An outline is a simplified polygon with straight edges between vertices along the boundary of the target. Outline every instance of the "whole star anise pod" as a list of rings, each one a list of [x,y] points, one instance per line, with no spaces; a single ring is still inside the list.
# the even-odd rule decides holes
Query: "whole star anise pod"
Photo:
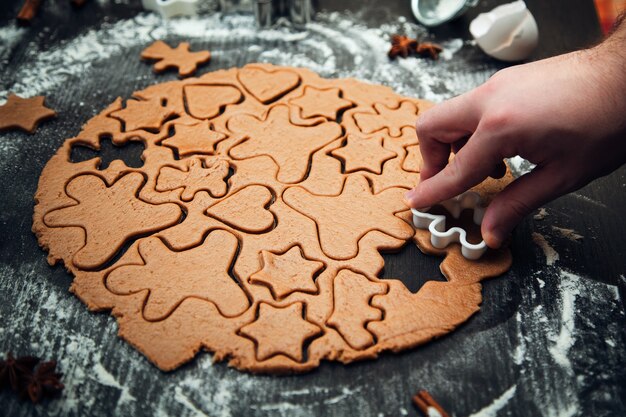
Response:
[[[23,398],[29,398],[33,403],[37,403],[42,399],[44,395],[55,395],[64,389],[64,385],[60,380],[63,374],[56,372],[56,366],[57,364],[55,360],[41,363],[34,372],[25,376],[23,386],[21,387],[20,396]]]
[[[438,60],[439,54],[443,49],[440,45],[433,43],[425,42],[418,45],[416,49],[416,53],[420,56],[430,58],[434,60]]]
[[[0,389],[4,389],[6,387],[10,387],[14,392],[19,392],[24,380],[25,376],[32,374],[34,367],[39,363],[40,359],[33,356],[24,356],[16,359],[11,353],[7,353],[7,356],[5,360],[0,360]]]
[[[396,57],[401,56],[405,58],[411,54],[415,53],[418,46],[418,41],[414,39],[409,38],[403,35],[393,35],[391,39],[391,43],[392,45],[388,53],[388,57],[391,59],[395,59]]]

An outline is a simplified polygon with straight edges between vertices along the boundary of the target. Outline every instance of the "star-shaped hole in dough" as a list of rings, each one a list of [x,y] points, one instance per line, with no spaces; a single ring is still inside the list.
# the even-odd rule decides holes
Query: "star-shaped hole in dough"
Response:
[[[19,129],[32,134],[36,129],[39,123],[44,120],[56,116],[56,112],[49,108],[45,107],[44,103],[45,97],[39,96],[28,98],[22,98],[14,94],[10,94],[7,99],[6,103],[0,107],[0,131],[15,129]]]
[[[224,230],[214,230],[201,245],[189,250],[178,252],[170,250],[161,239],[154,237],[140,241],[138,249],[144,265],[123,265],[113,270],[107,277],[107,287],[119,294],[130,294],[145,290],[150,290],[145,302],[143,313],[146,320],[163,320],[186,298],[195,297],[207,300],[215,304],[222,315],[229,317],[240,315],[249,307],[249,301],[245,293],[235,280],[229,276],[228,271],[237,252],[238,241],[235,236]]]
[[[313,153],[341,136],[342,132],[340,125],[334,122],[325,122],[311,126],[301,126],[292,124],[289,115],[289,107],[282,105],[278,105],[271,108],[265,118],[261,120],[253,116],[243,114],[232,117],[228,122],[228,129],[233,132],[245,135],[248,139],[230,149],[230,155],[237,159],[244,159],[262,155],[268,155],[273,158],[280,168],[276,179],[284,183],[295,183],[303,180],[307,173],[311,157]],[[285,146],[286,141],[291,146]]]
[[[174,124],[175,131],[174,135],[162,141],[161,144],[175,150],[179,158],[189,156],[195,154],[206,154],[210,155],[215,154],[215,148],[218,143],[226,138],[227,136],[212,129],[208,119],[199,123],[192,125]]]
[[[154,65],[154,71],[159,73],[169,68],[178,68],[178,72],[180,77],[188,76],[195,72],[199,64],[209,62],[211,55],[209,51],[190,52],[189,49],[190,46],[188,42],[181,42],[176,48],[172,48],[163,41],[156,41],[141,52],[141,58],[147,60],[158,60]]]
[[[321,248],[327,256],[336,259],[349,259],[355,257],[358,252],[358,243],[360,239],[372,230],[377,230],[395,238],[405,240],[411,238],[414,233],[414,228],[394,214],[408,210],[403,201],[403,196],[406,190],[399,188],[392,188],[385,190],[378,194],[373,194],[366,178],[361,175],[352,174],[346,179],[343,189],[339,195],[321,195],[313,194],[301,187],[290,187],[283,193],[283,201],[296,210],[310,218],[317,224],[318,232]]]
[[[300,108],[301,113],[301,117],[305,119],[313,117],[321,116],[331,120],[336,120],[339,112],[353,106],[352,102],[341,97],[341,92],[338,88],[322,89],[306,86],[302,95],[290,101],[290,103]]]
[[[391,108],[379,103],[374,104],[375,113],[368,112],[368,113],[363,112],[355,113],[354,116],[355,122],[363,133],[369,134],[386,129],[389,131],[389,136],[396,137],[402,136],[402,127],[414,127],[416,122],[419,109],[414,103],[407,101],[402,101],[397,108]]]
[[[301,248],[296,245],[283,254],[275,254],[271,252],[262,250],[263,268],[250,276],[250,283],[259,284],[269,287],[275,299],[279,300],[294,292],[316,293],[318,289],[314,281],[314,277],[325,265],[321,262],[307,259],[303,254]]]
[[[181,188],[183,189],[180,197],[184,201],[191,201],[196,193],[200,191],[207,191],[213,198],[222,197],[227,193],[227,185],[225,179],[229,173],[229,163],[225,160],[221,159],[207,160],[203,163],[201,159],[194,158],[189,160],[187,172],[176,168],[165,166],[161,169],[157,178],[156,191],[169,191]]]
[[[241,328],[239,332],[243,335],[255,341],[256,347],[256,358],[260,361],[266,360],[276,355],[284,355],[297,362],[303,362],[303,347],[306,341],[321,333],[321,329],[304,318],[304,304],[299,302],[283,307],[276,307],[261,301],[258,311],[258,318],[253,322]]]
[[[351,173],[361,170],[365,170],[377,174],[381,174],[384,162],[397,156],[396,153],[384,148],[382,135],[366,137],[351,134],[347,136],[346,145],[331,152],[332,155],[343,161],[345,169],[345,173]]]
[[[127,100],[125,108],[112,112],[111,116],[124,122],[124,131],[128,132],[139,129],[153,130],[154,131],[160,129],[164,121],[175,115],[174,109],[157,98],[148,100]]]

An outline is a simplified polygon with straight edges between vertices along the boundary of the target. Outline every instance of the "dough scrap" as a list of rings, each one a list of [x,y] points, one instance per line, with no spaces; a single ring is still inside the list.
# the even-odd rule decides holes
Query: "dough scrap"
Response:
[[[141,58],[145,60],[154,60],[158,61],[154,65],[154,71],[158,73],[162,72],[169,68],[178,68],[179,76],[184,77],[191,75],[197,70],[198,65],[209,61],[211,56],[210,51],[189,52],[190,46],[188,42],[181,42],[176,48],[172,48],[163,41],[158,40],[153,43],[142,51]]]
[[[45,96],[37,96],[25,99],[14,94],[9,94],[6,103],[0,107],[0,131],[15,129],[19,129],[31,134],[35,132],[39,123],[45,120],[56,116],[56,112],[44,105]]]
[[[489,251],[478,262],[464,259],[456,243],[443,250],[431,247],[428,231],[414,230],[402,195],[419,180],[419,142],[414,127],[415,115],[431,107],[431,103],[399,96],[389,88],[348,79],[323,79],[309,70],[255,64],[150,86],[125,101],[118,99],[87,123],[76,137],[67,139],[43,170],[36,195],[33,229],[51,264],[61,261],[75,277],[71,289],[92,311],[111,311],[118,322],[120,335],[162,370],[174,370],[205,349],[240,370],[263,373],[289,373],[311,371],[323,360],[347,362],[375,358],[380,352],[406,350],[449,332],[479,310],[482,280],[504,273],[511,265],[510,250]],[[385,264],[380,252],[398,250],[412,239],[427,256],[440,256],[446,282],[429,281],[414,295],[399,280],[379,278]],[[131,168],[118,159],[99,169],[97,158],[72,163],[70,157],[72,146],[85,145],[97,150],[107,137],[117,146],[140,140],[144,146],[141,166]],[[488,180],[475,188],[488,203],[511,179],[510,174],[500,180]]]

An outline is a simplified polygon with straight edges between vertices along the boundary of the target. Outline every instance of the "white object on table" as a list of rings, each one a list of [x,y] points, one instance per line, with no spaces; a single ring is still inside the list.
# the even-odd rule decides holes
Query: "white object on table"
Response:
[[[424,25],[431,27],[439,25],[462,15],[467,9],[476,5],[479,0],[412,0],[411,5],[412,11],[417,20]]]
[[[499,6],[489,12],[478,15],[471,23],[469,28],[471,33],[478,45],[486,54],[503,61],[519,61],[528,57],[538,44],[538,29],[535,19],[526,6],[524,1],[521,0]]]
[[[411,209],[413,216],[413,223],[416,228],[423,229],[427,229],[431,235],[431,243],[434,248],[442,249],[455,242],[460,243],[462,255],[467,259],[472,260],[477,260],[488,250],[484,240],[476,244],[468,243],[466,230],[459,227],[446,228],[446,215],[431,214],[426,211],[431,208],[419,209]],[[472,191],[468,191],[458,196],[444,201],[440,203],[452,216],[453,218],[458,219],[464,209],[473,209],[473,222],[477,225],[481,225],[486,208],[481,205],[481,196],[477,193]]]
[[[142,4],[145,9],[157,12],[165,19],[177,16],[196,16],[197,10],[198,0],[142,0]]]

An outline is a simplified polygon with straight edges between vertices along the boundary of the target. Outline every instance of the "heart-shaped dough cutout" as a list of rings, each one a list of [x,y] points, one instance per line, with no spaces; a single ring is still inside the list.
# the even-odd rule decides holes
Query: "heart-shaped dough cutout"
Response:
[[[256,98],[261,102],[266,104],[276,100],[295,88],[300,84],[300,76],[296,73],[288,70],[268,71],[258,67],[245,67],[239,71],[238,77],[243,86]]]
[[[207,209],[207,214],[232,227],[245,232],[254,233],[261,233],[266,232],[272,228],[275,222],[273,214],[269,210],[269,205],[273,198],[272,194],[268,188],[260,185],[251,185],[233,194]]]
[[[192,116],[201,119],[208,119],[218,115],[226,105],[239,102],[242,96],[240,91],[236,87],[225,85],[190,85],[184,87],[185,98],[189,112]]]

